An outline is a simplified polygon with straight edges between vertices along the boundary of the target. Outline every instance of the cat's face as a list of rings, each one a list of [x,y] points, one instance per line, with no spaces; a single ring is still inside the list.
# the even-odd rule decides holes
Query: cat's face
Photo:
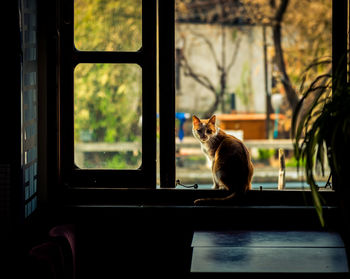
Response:
[[[193,114],[192,121],[192,131],[194,136],[203,143],[209,140],[214,136],[217,135],[217,128],[215,124],[216,120],[216,116],[214,114],[210,119],[202,120],[200,119],[194,115]]]

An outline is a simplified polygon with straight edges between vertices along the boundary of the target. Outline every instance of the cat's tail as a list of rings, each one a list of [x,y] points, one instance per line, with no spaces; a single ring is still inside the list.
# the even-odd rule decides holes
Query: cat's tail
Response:
[[[194,205],[208,205],[221,204],[222,202],[231,201],[236,197],[237,193],[235,192],[232,193],[228,195],[229,196],[214,198],[205,198],[197,199],[194,201]]]

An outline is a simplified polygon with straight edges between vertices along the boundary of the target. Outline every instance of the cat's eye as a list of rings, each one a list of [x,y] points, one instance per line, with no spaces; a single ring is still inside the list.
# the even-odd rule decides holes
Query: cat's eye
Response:
[[[212,133],[212,130],[211,129],[207,129],[207,133],[210,134]]]

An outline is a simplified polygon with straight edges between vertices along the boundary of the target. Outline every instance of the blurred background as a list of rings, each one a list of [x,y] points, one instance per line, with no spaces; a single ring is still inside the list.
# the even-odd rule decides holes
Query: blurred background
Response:
[[[202,118],[209,118],[212,114],[216,114],[221,128],[241,139],[250,150],[255,168],[253,183],[254,188],[277,188],[277,184],[280,164],[278,154],[280,148],[284,149],[285,159],[286,188],[299,188],[303,186],[302,167],[298,173],[291,137],[291,126],[292,114],[300,97],[299,89],[303,81],[307,84],[312,77],[329,72],[328,66],[320,65],[309,72],[305,82],[304,70],[318,59],[328,59],[331,55],[331,1],[325,0],[310,1],[306,0],[273,1],[269,0],[242,0],[238,1],[228,0],[176,0],[176,104],[178,133],[177,142],[177,177],[184,183],[195,183],[212,184],[210,168],[191,132],[191,115],[195,114]],[[319,177],[320,187],[328,177]]]
[[[285,156],[286,187],[295,188],[304,186],[302,168],[298,172],[291,136],[291,124],[292,114],[300,97],[300,87],[302,83],[306,86],[313,77],[329,72],[328,64],[320,64],[305,75],[305,70],[318,59],[329,59],[331,55],[331,0],[176,0],[175,76],[176,90],[176,177],[186,184],[198,183],[202,187],[208,187],[212,184],[210,167],[200,149],[200,144],[193,138],[191,130],[191,117],[194,113],[201,118],[207,118],[216,113],[219,127],[244,141],[251,153],[255,169],[253,180],[254,187],[276,188],[279,170],[278,149],[283,148]],[[80,64],[75,68],[74,83],[74,103],[75,163],[80,168],[137,169],[142,163],[141,137],[142,129],[142,68],[133,64]],[[75,0],[74,42],[77,50],[102,51],[136,51],[142,47],[142,35],[141,0],[114,1],[110,0]],[[327,178],[327,169],[325,177],[319,176],[320,186],[324,184]]]

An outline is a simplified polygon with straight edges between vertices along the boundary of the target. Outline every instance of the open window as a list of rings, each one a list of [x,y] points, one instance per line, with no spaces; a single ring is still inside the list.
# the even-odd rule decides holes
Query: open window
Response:
[[[300,168],[294,154],[294,145],[291,136],[293,112],[301,96],[300,89],[302,85],[307,88],[317,76],[332,73],[332,1],[219,1],[190,1],[176,0],[175,43],[176,132],[176,176],[183,184],[192,185],[197,182],[202,189],[212,187],[211,167],[200,148],[199,142],[194,139],[191,129],[191,117],[194,113],[201,118],[208,119],[211,115],[216,114],[218,127],[244,141],[250,152],[254,166],[252,189],[307,189],[308,185],[305,181],[304,162],[300,162]],[[317,178],[319,187],[329,189],[330,168]]]
[[[198,183],[202,189],[211,187],[211,174],[199,145],[192,136],[190,115],[195,114],[204,118],[213,113],[217,114],[220,127],[242,139],[250,149],[256,166],[252,189],[266,189],[277,188],[279,168],[278,148],[283,148],[286,159],[287,188],[294,189],[306,186],[298,174],[293,156],[290,134],[291,111],[285,83],[286,77],[281,68],[275,38],[273,17],[283,1],[266,1],[266,7],[260,6],[261,10],[253,10],[254,1],[166,1],[143,1],[139,0],[111,1],[66,0],[61,2],[60,28],[59,139],[59,169],[63,184],[74,187],[113,188],[174,188],[176,179],[186,184]],[[341,58],[334,53],[344,53],[342,40],[336,32],[343,23],[333,16],[342,6],[331,1],[319,1],[308,2],[308,8],[320,13],[315,24],[302,8],[300,1],[290,1],[283,17],[283,33],[279,39],[284,49],[284,66],[297,67],[297,71],[287,73],[292,89],[296,90],[299,84],[297,79],[304,69],[317,57],[333,57],[333,67]],[[320,41],[310,39],[310,34],[323,36]],[[300,22],[294,21],[294,12],[299,18]],[[316,75],[328,69],[317,69]],[[322,183],[327,184],[327,173]]]

